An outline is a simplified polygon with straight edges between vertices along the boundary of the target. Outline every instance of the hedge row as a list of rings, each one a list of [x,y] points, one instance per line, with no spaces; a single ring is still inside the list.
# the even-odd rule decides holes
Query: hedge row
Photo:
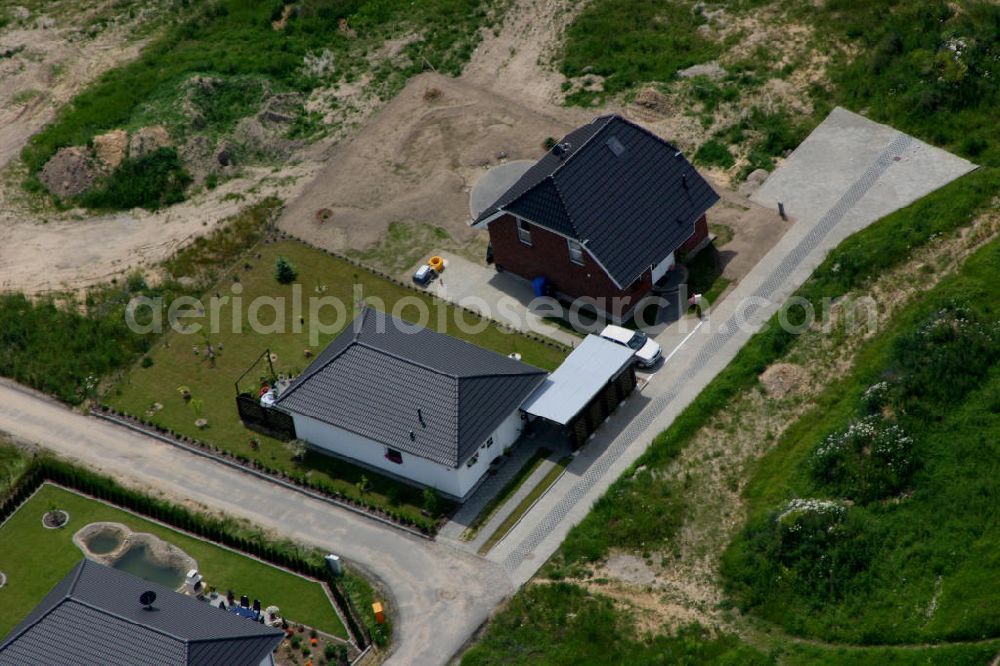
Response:
[[[47,480],[53,482],[150,518],[323,583],[329,587],[336,603],[346,621],[348,630],[359,648],[363,650],[371,639],[341,583],[321,560],[310,559],[286,546],[269,541],[259,534],[243,535],[230,522],[196,513],[171,503],[119,485],[116,481],[50,457],[38,457],[33,460],[29,469],[12,488],[0,507],[0,525]]]
[[[390,520],[404,527],[415,529],[425,535],[431,536],[435,534],[446,517],[414,519],[399,512],[393,511],[360,498],[347,495],[319,480],[310,479],[305,473],[295,474],[269,466],[257,458],[241,453],[233,453],[208,442],[182,434],[146,419],[137,417],[101,403],[99,412],[92,410],[93,414],[114,416],[146,430],[175,440],[185,445],[199,448],[216,457],[238,463],[243,466],[268,475],[276,479],[292,483],[343,504],[350,505],[382,518]]]

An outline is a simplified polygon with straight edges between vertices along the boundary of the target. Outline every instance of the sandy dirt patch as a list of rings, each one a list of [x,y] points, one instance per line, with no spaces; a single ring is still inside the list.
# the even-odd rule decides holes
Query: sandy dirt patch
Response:
[[[767,368],[759,377],[762,387],[768,396],[778,399],[782,399],[805,390],[809,381],[809,373],[798,365],[787,363],[775,363]]]
[[[488,168],[514,159],[537,159],[544,151],[545,137],[562,135],[572,129],[573,123],[563,115],[548,115],[461,80],[428,73],[412,78],[404,89],[357,134],[334,149],[318,177],[304,192],[301,198],[290,203],[280,221],[280,228],[317,245],[338,250],[367,248],[381,240],[391,222],[423,223],[443,227],[457,240],[468,241],[480,232],[469,228],[468,194],[474,181]],[[317,219],[317,211],[327,207],[333,214],[326,220]]]
[[[198,236],[210,232],[217,223],[235,214],[244,207],[273,194],[284,199],[293,198],[315,173],[316,163],[304,163],[274,174],[268,169],[248,170],[245,177],[229,181],[214,190],[201,193],[182,203],[155,213],[138,209],[127,212],[85,218],[81,211],[65,213],[48,221],[27,221],[17,216],[17,212],[0,210],[0,291],[21,291],[31,294],[55,291],[73,291],[120,276],[134,269],[159,263]]]
[[[51,121],[58,109],[105,71],[137,56],[146,39],[134,39],[135,29],[149,19],[156,10],[153,6],[139,11],[131,18],[124,16],[114,18],[107,29],[92,37],[83,32],[88,20],[109,10],[98,2],[98,6],[55,17],[29,13],[26,18],[17,20],[0,34],[0,51],[17,50],[16,54],[0,61],[0,169],[17,156],[29,137]],[[52,3],[53,12],[62,3]]]
[[[506,13],[499,31],[486,33],[464,70],[462,78],[468,82],[535,107],[561,104],[564,95],[560,87],[567,80],[558,70],[556,61],[565,30],[586,3],[567,0],[516,0]]]

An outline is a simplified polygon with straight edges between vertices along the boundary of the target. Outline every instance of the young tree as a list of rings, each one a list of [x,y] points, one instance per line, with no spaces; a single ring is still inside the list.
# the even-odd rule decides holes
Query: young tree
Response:
[[[289,284],[296,280],[298,272],[292,263],[284,256],[279,256],[276,261],[275,270],[275,277],[278,282],[282,284]]]

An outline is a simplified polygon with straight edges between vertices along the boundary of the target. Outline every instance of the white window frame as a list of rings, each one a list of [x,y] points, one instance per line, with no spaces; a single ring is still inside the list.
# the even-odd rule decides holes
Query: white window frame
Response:
[[[584,256],[583,258],[584,249],[582,243],[571,238],[567,238],[567,242],[570,261],[577,265],[584,266]]]
[[[518,237],[521,243],[531,246],[532,245],[531,230],[528,222],[520,217],[515,218]]]

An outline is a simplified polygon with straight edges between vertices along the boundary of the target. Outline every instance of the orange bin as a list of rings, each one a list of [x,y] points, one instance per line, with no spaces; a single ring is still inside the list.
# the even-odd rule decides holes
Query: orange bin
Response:
[[[380,602],[374,602],[372,605],[372,609],[376,619],[377,623],[381,624],[385,622],[385,618],[383,606]]]

